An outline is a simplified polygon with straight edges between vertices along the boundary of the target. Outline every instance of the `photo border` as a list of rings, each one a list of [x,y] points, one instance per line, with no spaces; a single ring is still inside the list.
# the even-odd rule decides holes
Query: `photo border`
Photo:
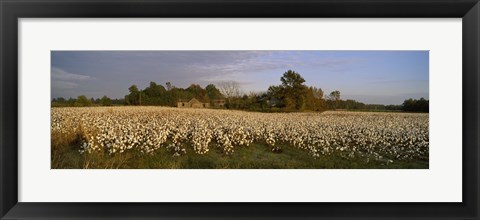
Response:
[[[4,0],[0,2],[1,26],[0,52],[1,81],[0,98],[0,218],[5,219],[36,218],[59,218],[63,219],[84,218],[125,218],[129,219],[144,218],[167,218],[171,219],[202,218],[235,218],[266,219],[280,218],[293,219],[306,218],[325,219],[392,218],[399,219],[413,218],[458,219],[479,219],[479,152],[478,148],[479,124],[479,77],[480,6],[477,0],[413,0],[409,1],[391,0],[362,1],[356,0],[262,0],[258,1],[216,0],[212,1],[204,0],[160,0],[128,1],[54,0]],[[463,178],[463,203],[457,203],[26,203],[18,202],[18,62],[18,18],[44,18],[124,18],[147,17],[199,17],[220,18],[233,17],[266,18],[323,17],[336,18],[341,17],[398,18],[421,18],[462,17],[462,48],[463,60],[462,64],[463,140],[462,152],[463,160],[462,174]]]

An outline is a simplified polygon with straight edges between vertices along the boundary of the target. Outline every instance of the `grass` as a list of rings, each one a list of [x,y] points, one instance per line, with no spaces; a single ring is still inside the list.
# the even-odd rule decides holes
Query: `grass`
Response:
[[[152,154],[144,154],[135,150],[130,150],[120,154],[109,155],[105,153],[98,152],[89,154],[81,154],[78,152],[80,144],[78,135],[52,134],[51,169],[179,169],[290,169],[429,169],[428,157],[423,160],[401,161],[396,161],[392,163],[386,161],[376,161],[369,158],[362,157],[348,158],[341,154],[333,154],[315,159],[305,151],[285,144],[281,145],[281,152],[272,152],[270,147],[259,143],[255,143],[247,147],[236,147],[235,152],[231,155],[224,155],[221,149],[212,147],[210,152],[204,155],[195,154],[192,148],[187,148],[187,154],[174,158],[173,153],[164,148],[160,148]]]

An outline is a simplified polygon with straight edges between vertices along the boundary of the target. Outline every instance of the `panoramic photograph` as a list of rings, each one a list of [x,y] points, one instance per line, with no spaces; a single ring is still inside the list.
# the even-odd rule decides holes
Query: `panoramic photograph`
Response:
[[[208,50],[200,51],[172,50],[168,51],[51,51],[51,169],[429,169],[429,51],[404,51],[258,50]]]

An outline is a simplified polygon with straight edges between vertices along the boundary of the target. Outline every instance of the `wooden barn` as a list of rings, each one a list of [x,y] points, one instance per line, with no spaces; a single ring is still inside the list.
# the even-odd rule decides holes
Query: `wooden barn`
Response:
[[[177,107],[180,108],[209,108],[210,106],[210,104],[208,103],[201,102],[198,100],[194,98],[193,98],[189,100],[185,99],[179,99],[179,101],[177,103]]]

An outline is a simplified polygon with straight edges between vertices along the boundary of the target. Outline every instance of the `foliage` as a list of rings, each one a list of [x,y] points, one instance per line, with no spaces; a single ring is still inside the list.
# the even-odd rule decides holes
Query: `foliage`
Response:
[[[305,81],[303,77],[298,73],[291,70],[286,71],[280,79],[283,84],[276,86],[269,86],[268,93],[271,98],[279,101],[279,107],[283,108],[287,111],[299,111],[304,110],[306,105],[308,89],[306,85],[304,85]]]
[[[206,94],[209,100],[223,99],[224,97],[220,91],[215,85],[211,84],[210,84],[206,86],[205,91],[206,89]]]
[[[104,106],[111,106],[112,104],[112,100],[108,97],[107,96],[103,96],[100,101],[101,105]]]
[[[90,100],[84,95],[80,95],[79,97],[78,95],[76,102],[75,101],[75,106],[80,107],[91,106],[92,104],[91,100]]]
[[[420,100],[413,99],[409,99],[405,100],[402,106],[403,107],[403,111],[410,112],[429,112],[429,101],[423,98],[418,99]]]
[[[223,99],[223,96],[217,88],[212,84],[207,85],[205,89],[197,84],[192,84],[185,89],[176,87],[169,82],[166,83],[166,88],[151,81],[149,87],[139,91],[136,85],[132,85],[129,89],[129,94],[125,96],[126,104],[129,105],[146,105],[169,106],[176,106],[178,101],[181,99],[188,99],[195,98],[200,101],[205,102],[210,102],[219,99]]]

